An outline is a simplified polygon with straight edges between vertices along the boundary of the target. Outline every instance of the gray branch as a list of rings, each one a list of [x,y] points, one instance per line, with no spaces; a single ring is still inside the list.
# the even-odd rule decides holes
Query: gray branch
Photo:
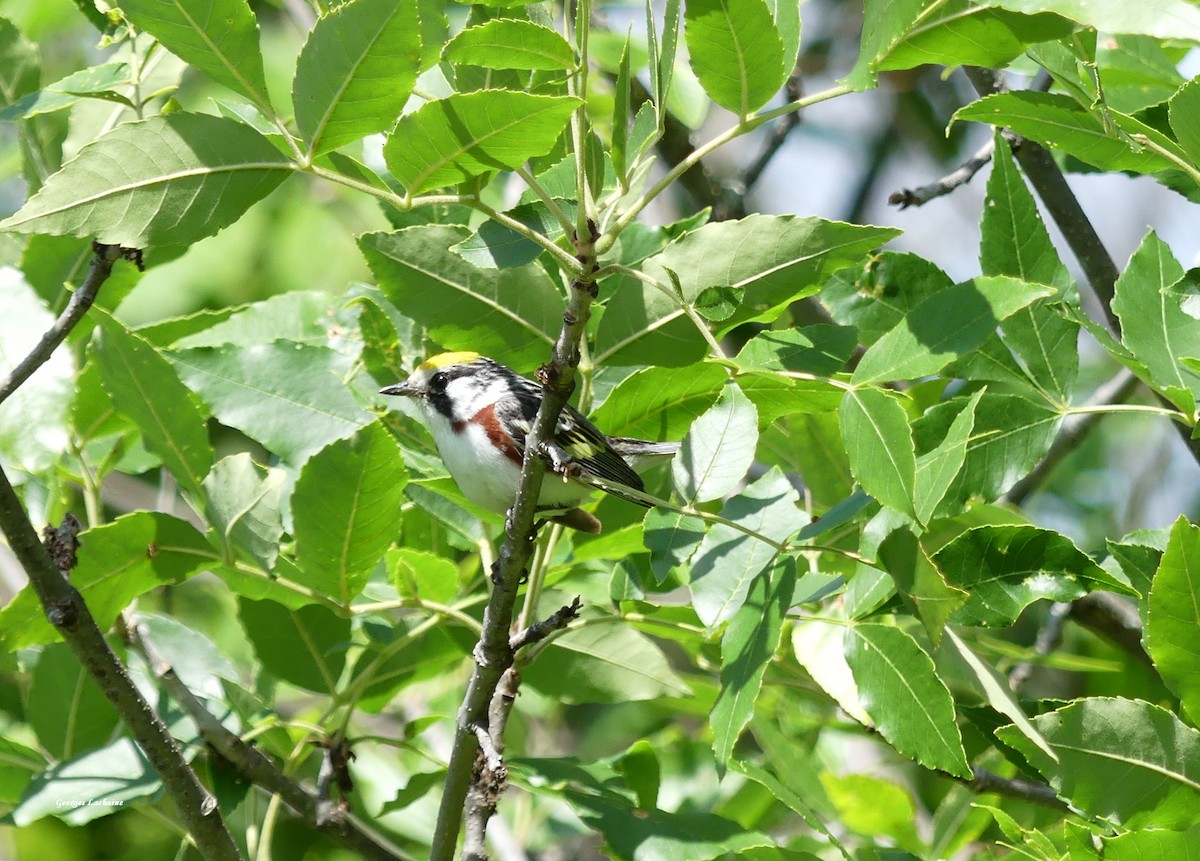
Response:
[[[408,861],[408,856],[385,844],[381,839],[367,831],[348,815],[325,816],[322,796],[303,787],[285,775],[271,759],[224,726],[180,679],[170,664],[158,652],[142,625],[131,628],[132,645],[144,655],[156,677],[170,696],[194,721],[207,744],[252,783],[279,797],[316,830],[334,839],[367,861]]]
[[[142,696],[106,640],[77,589],[69,581],[67,568],[60,569],[57,563],[73,563],[74,529],[67,523],[57,531],[48,529],[48,544],[55,556],[40,542],[27,513],[4,471],[0,468],[0,525],[11,549],[22,564],[48,618],[115,708],[117,713],[156,770],[184,825],[207,861],[240,861],[242,856],[224,822],[214,797],[204,788],[160,717]]]
[[[40,367],[48,360],[54,351],[83,317],[92,305],[101,286],[108,278],[116,261],[126,253],[118,246],[97,244],[93,246],[95,252],[84,282],[73,294],[67,306],[27,357],[15,367],[0,384],[0,402],[4,401],[14,392]]]

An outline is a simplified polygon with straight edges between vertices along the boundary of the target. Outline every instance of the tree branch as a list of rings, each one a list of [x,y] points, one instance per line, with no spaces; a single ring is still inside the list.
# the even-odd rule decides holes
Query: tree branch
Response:
[[[224,822],[214,797],[203,787],[162,720],[137,690],[126,670],[109,645],[79,593],[69,581],[67,569],[60,569],[38,537],[28,516],[6,474],[0,468],[0,525],[12,550],[24,568],[48,618],[97,683],[156,770],[184,825],[207,861],[234,861],[242,856]],[[50,543],[59,562],[69,563],[75,531],[65,520],[63,529],[51,532]]]
[[[102,284],[108,279],[117,260],[132,253],[115,246],[93,243],[94,253],[88,273],[82,285],[75,290],[67,306],[27,357],[17,365],[0,384],[0,404],[13,394],[38,368],[42,366],[91,307]]]
[[[513,654],[509,639],[518,586],[533,552],[537,503],[548,460],[544,445],[553,438],[557,420],[573,389],[575,369],[579,360],[578,343],[586,325],[597,289],[592,277],[598,267],[595,244],[598,237],[592,224],[590,236],[575,236],[575,252],[583,273],[571,281],[569,304],[563,314],[563,326],[553,348],[552,362],[540,368],[538,376],[545,392],[532,428],[527,436],[519,488],[505,525],[506,537],[493,569],[493,591],[484,613],[482,634],[475,650],[476,665],[457,718],[455,735],[429,861],[451,861],[462,824],[463,808],[472,779],[473,765],[478,747],[475,728],[488,725],[488,710],[502,675],[513,665]]]
[[[170,696],[195,722],[206,743],[252,783],[279,797],[316,830],[334,839],[368,861],[402,861],[407,857],[364,829],[349,816],[322,816],[322,796],[306,789],[286,776],[271,759],[228,729],[182,681],[156,648],[142,625],[130,627],[131,643],[146,659],[156,677]]]
[[[974,154],[955,170],[933,182],[913,189],[904,188],[891,194],[888,199],[889,204],[898,206],[901,211],[911,206],[918,207],[939,197],[949,194],[970,181],[980,169],[991,161],[994,150],[994,138],[992,138]]]
[[[487,825],[494,812],[507,782],[507,770],[503,760],[505,728],[520,686],[520,675],[514,667],[509,667],[501,677],[489,706],[487,728],[477,727],[477,736],[480,746],[476,757],[473,778],[466,802],[466,823],[463,848],[463,861],[487,861],[486,839]]]
[[[961,780],[967,786],[977,793],[992,793],[1026,801],[1062,811],[1069,811],[1068,804],[1059,799],[1052,788],[1045,784],[1021,778],[1004,778],[981,767],[972,766],[973,780]]]
[[[1071,606],[1070,616],[1073,620],[1117,645],[1148,667],[1153,667],[1152,662],[1143,645],[1141,621],[1136,609],[1130,602],[1111,592],[1096,591],[1074,601]]]
[[[553,632],[564,628],[577,617],[582,605],[580,597],[576,595],[571,604],[562,607],[546,619],[535,623],[514,635],[510,640],[510,648],[514,652],[543,640]]]

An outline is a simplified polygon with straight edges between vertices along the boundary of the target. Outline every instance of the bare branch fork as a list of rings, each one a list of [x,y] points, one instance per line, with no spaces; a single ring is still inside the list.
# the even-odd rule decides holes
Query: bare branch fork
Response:
[[[47,528],[46,545],[42,543],[8,476],[0,468],[0,526],[14,555],[24,568],[48,618],[112,704],[128,730],[154,766],[183,823],[202,855],[210,861],[234,861],[242,856],[221,815],[214,797],[203,787],[162,720],[137,689],[92,616],[77,589],[69,582],[69,570],[74,564],[79,522],[70,514],[57,530]],[[88,310],[119,256],[134,254],[114,246],[97,244],[89,273],[62,314],[25,359],[17,365],[0,386],[0,400],[10,395],[46,361]]]
[[[129,629],[130,644],[142,654],[167,693],[195,722],[203,739],[214,751],[254,784],[279,797],[318,831],[336,840],[367,861],[401,861],[407,857],[361,825],[339,805],[332,804],[319,792],[310,791],[288,777],[269,757],[228,729],[208,709],[202,700],[184,684],[168,661],[161,656],[143,626],[131,625]],[[331,756],[327,756],[330,783],[335,775]]]
[[[472,785],[479,742],[478,727],[490,727],[493,701],[503,676],[512,667],[514,655],[510,634],[518,587],[531,557],[536,534],[537,502],[549,461],[547,443],[552,440],[557,420],[573,389],[575,370],[579,360],[579,345],[597,289],[593,276],[598,267],[595,244],[599,236],[593,223],[588,222],[588,235],[575,234],[574,241],[579,274],[571,281],[568,304],[563,314],[563,325],[554,346],[551,362],[539,369],[538,377],[546,392],[527,438],[519,488],[505,523],[505,539],[493,569],[493,590],[484,614],[482,634],[474,652],[476,665],[457,717],[455,736],[431,848],[430,861],[451,861],[461,828],[465,802]],[[481,832],[477,849],[483,852]]]

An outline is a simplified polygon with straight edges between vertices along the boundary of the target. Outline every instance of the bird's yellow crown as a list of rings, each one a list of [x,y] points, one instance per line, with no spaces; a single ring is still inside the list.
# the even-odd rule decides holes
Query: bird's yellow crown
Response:
[[[452,365],[469,363],[481,357],[479,353],[467,351],[457,351],[455,352],[445,352],[432,356],[418,366],[418,371],[427,371]]]

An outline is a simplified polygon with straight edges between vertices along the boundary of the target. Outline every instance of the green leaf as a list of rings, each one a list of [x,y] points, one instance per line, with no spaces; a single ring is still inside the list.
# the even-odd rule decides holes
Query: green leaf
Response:
[[[362,591],[369,574],[397,534],[407,475],[396,443],[379,422],[373,422],[346,439],[335,441],[308,459],[301,471],[291,497],[297,564],[305,576],[304,583],[346,605]]]
[[[443,49],[443,58],[453,63],[467,64],[493,69],[544,70],[565,70],[573,68],[576,63],[575,53],[570,44],[554,30],[530,21],[496,18],[460,31]]]
[[[884,251],[869,257],[864,264],[844,269],[834,274],[821,290],[820,298],[835,321],[842,325],[856,327],[860,342],[869,346],[898,324],[911,309],[929,297],[954,285],[950,277],[933,263],[914,254]]]
[[[876,71],[908,69],[934,62],[948,66],[977,65],[993,68],[1006,66],[1030,45],[1067,36],[1072,28],[1069,22],[1053,14],[1037,14],[1047,10],[1045,3],[1023,15],[957,0],[938,2],[928,0],[867,0],[861,50],[857,64],[845,82],[857,91],[875,87]]]
[[[593,624],[571,629],[553,640],[552,645],[538,654],[537,659],[521,671],[523,681],[558,701],[569,703],[602,702],[627,702],[690,694],[690,689],[670,667],[663,653],[651,639],[623,623],[613,622],[608,624]]]
[[[225,318],[214,320],[200,331],[179,334],[159,343],[170,343],[175,350],[198,347],[213,347],[225,345],[251,346],[282,340],[308,345],[344,347],[348,320],[348,297],[313,291],[292,291],[249,304],[232,308]]]
[[[223,699],[225,695],[223,680],[238,682],[242,677],[241,672],[218,648],[209,638],[175,618],[139,611],[137,618],[139,627],[145,628],[157,653],[167,660],[178,677],[196,694],[210,698]]]
[[[955,614],[954,620],[960,624],[1001,627],[1013,624],[1026,606],[1038,600],[1071,601],[1095,589],[1107,589],[1128,593],[1129,588],[1115,579],[1075,546],[1067,537],[1051,530],[1025,525],[989,525],[966,530],[934,554],[934,561],[949,583],[966,589],[971,594],[967,604]]]
[[[187,385],[201,397],[220,421],[243,432],[292,465],[298,464],[334,440],[346,437],[375,419],[360,406],[342,381],[351,366],[350,358],[323,347],[277,341],[245,347],[202,347],[174,352],[171,357]]]
[[[312,157],[391,127],[406,104],[417,76],[421,50],[417,0],[355,0],[334,8],[318,20],[300,54],[293,84],[293,101],[298,129],[308,144],[308,155]]]
[[[1109,819],[1129,829],[1144,828],[1182,829],[1193,825],[1200,800],[1200,734],[1164,709],[1141,701],[1110,698],[1087,698],[1033,718],[1034,724],[1059,757],[1055,762],[1012,726],[995,731],[1002,742],[1017,749],[1060,795],[1084,814]]]
[[[120,738],[105,747],[89,751],[73,759],[57,763],[36,776],[26,788],[19,803],[10,815],[16,826],[25,826],[47,816],[55,816],[72,825],[81,825],[120,810],[129,802],[149,798],[161,792],[162,785],[157,773],[135,742],[128,738]]]
[[[715,405],[695,421],[682,442],[680,450],[672,462],[672,472],[676,489],[688,503],[705,502],[725,496],[742,480],[753,461],[757,442],[757,411],[735,382],[728,381]]]
[[[536,260],[545,250],[541,245],[516,231],[493,220],[487,220],[471,235],[450,248],[469,263],[482,268],[503,269],[523,266]],[[566,232],[542,202],[519,205],[509,210],[505,214],[526,226],[549,238],[558,239]]]
[[[970,778],[972,773],[963,749],[961,736],[955,720],[954,704],[932,661],[911,636],[897,628],[875,624],[857,624],[846,628],[845,640],[846,657],[854,676],[862,703],[879,733],[898,751],[928,768],[944,771],[957,776]]]
[[[80,752],[103,746],[111,736],[119,721],[115,709],[66,643],[51,643],[41,650],[30,678],[25,718],[42,748],[57,761],[71,759]]]
[[[853,375],[854,382],[861,384],[916,378],[936,374],[954,360],[977,348],[993,333],[1000,322],[1036,300],[1054,294],[1052,289],[1006,277],[985,277],[981,276],[937,293],[914,307],[899,324],[870,347],[860,361]]]
[[[86,146],[13,215],[0,222],[0,230],[91,237],[102,243],[138,248],[187,245],[212,234],[238,219],[252,205],[277,187],[293,171],[289,161],[265,138],[241,122],[212,116],[179,112],[121,125]]]
[[[205,538],[190,524],[169,515],[155,512],[139,511],[81,533],[77,567],[71,572],[71,582],[81,593],[89,609],[102,629],[107,628],[124,608],[136,597],[162,584],[181,582],[215,560],[215,555]],[[26,586],[0,613],[0,625],[4,646],[8,651],[59,640],[58,632],[46,621],[41,605],[30,587]]]
[[[211,468],[214,455],[209,442],[205,418],[193,395],[187,390],[169,361],[149,343],[103,311],[92,311],[98,316],[103,337],[92,352],[105,388],[116,407],[138,427],[147,448],[162,458],[163,463],[181,485],[199,499],[203,499],[203,480]]]
[[[644,522],[644,541],[646,548],[650,550],[650,564],[658,585],[664,583],[672,570],[688,563],[699,547],[705,535],[705,521],[698,517],[667,509],[656,507],[647,511]]]
[[[698,616],[710,629],[733,617],[744,602],[754,580],[775,558],[780,551],[773,542],[782,542],[799,531],[806,521],[805,513],[798,507],[798,494],[781,472],[773,468],[744,490],[727,501],[720,512],[722,517],[739,525],[743,529],[717,522],[708,531],[692,559],[690,588],[693,606]],[[749,530],[765,537],[767,542],[742,530]]]
[[[763,0],[692,0],[684,5],[685,35],[692,67],[705,90],[714,101],[741,117],[745,117],[764,105],[779,89],[790,72],[793,59],[785,63],[782,43],[767,5]]]
[[[279,679],[308,690],[329,694],[336,691],[338,679],[345,665],[347,649],[350,643],[351,619],[340,618],[323,606],[311,605],[290,609],[270,600],[257,601],[240,598],[238,604],[242,624],[264,669]]]
[[[609,435],[653,439],[668,439],[680,437],[686,433],[694,420],[707,411],[718,397],[728,376],[721,368],[715,365],[704,364],[685,368],[643,368],[623,379],[605,399],[592,416],[593,421]]]
[[[60,348],[5,401],[0,412],[0,458],[7,468],[17,467],[31,473],[39,473],[52,468],[68,446],[68,411],[71,407],[75,373],[69,349]],[[54,322],[54,316],[15,268],[0,269],[0,292],[4,297],[4,310],[0,317],[0,378],[4,378],[27,357]]]
[[[918,857],[925,855],[922,843],[916,829],[917,810],[911,793],[896,783],[876,777],[860,774],[849,774],[840,777],[826,771],[820,776],[823,786],[837,810],[837,817],[851,832],[872,837],[885,837]]]
[[[965,591],[948,585],[912,532],[907,527],[893,530],[878,546],[877,557],[895,582],[896,587],[914,606],[930,639],[936,648],[939,643],[948,618],[969,598]]]
[[[89,96],[111,100],[124,100],[127,105],[128,100],[114,92],[112,88],[130,83],[129,66],[124,62],[115,62],[91,67],[71,74],[37,91],[28,94],[10,104],[0,111],[0,121],[13,121],[27,119],[31,117],[64,109],[75,104],[84,97]]]
[[[639,807],[648,810],[656,809],[661,779],[661,767],[654,746],[645,739],[639,739],[614,763],[616,769],[624,778],[626,783],[635,793]]]
[[[913,502],[916,468],[916,456],[904,408],[896,398],[879,389],[863,388],[846,391],[839,412],[840,422],[852,473],[864,490],[883,504],[915,517]]]
[[[872,720],[864,709],[854,676],[846,659],[844,645],[844,626],[823,621],[797,621],[793,627],[792,648],[797,661],[809,674],[821,689],[845,712],[860,723],[869,724]]]
[[[247,96],[260,107],[269,109],[270,101],[265,82],[257,21],[247,4],[241,0],[158,0],[122,0],[120,7],[126,19],[138,29],[150,34],[171,52],[220,83]]]
[[[770,838],[729,819],[710,813],[687,812],[671,813],[658,809],[646,811],[633,807],[632,803],[614,792],[597,793],[590,786],[586,792],[569,787],[562,795],[588,827],[600,834],[615,856],[640,861],[710,861],[751,847],[775,845]]]
[[[779,645],[784,620],[790,606],[796,578],[796,560],[785,556],[771,571],[760,574],[752,583],[745,602],[731,620],[721,641],[720,691],[710,713],[709,722],[713,737],[713,749],[719,769],[725,769],[730,759],[734,746],[753,715],[755,705],[767,667]]]
[[[1185,831],[1172,831],[1152,829],[1124,833],[1104,841],[1103,858],[1107,861],[1144,861],[1149,858],[1174,859],[1181,861],[1195,861],[1200,858],[1200,824]]]
[[[1181,516],[1172,528],[1169,540],[1149,593],[1145,635],[1147,649],[1168,688],[1180,699],[1181,704],[1193,721],[1200,719],[1200,675],[1197,670],[1200,653],[1200,564],[1200,529]]]
[[[981,224],[980,264],[985,275],[1015,277],[1027,282],[1053,286],[1069,302],[1077,302],[1074,282],[1058,255],[1040,218],[1035,201],[1023,181],[1006,142],[997,134],[997,142]],[[1002,327],[1004,343],[1018,356],[1024,369],[1035,382],[1065,403],[1072,393],[1078,372],[1078,324],[1055,312],[1047,302],[1038,302],[1011,315]]]
[[[1116,282],[1112,308],[1121,320],[1123,343],[1149,371],[1153,385],[1190,413],[1194,408],[1194,398],[1200,395],[1200,377],[1185,370],[1179,362],[1180,357],[1200,356],[1200,323],[1183,311],[1178,300],[1171,296],[1168,289],[1185,275],[1166,243],[1150,231]]]
[[[990,665],[984,662],[952,629],[947,629],[947,638],[953,650],[958,656],[975,682],[975,686],[989,706],[1013,721],[1013,725],[1032,743],[1052,760],[1057,760],[1057,755],[1030,721],[1018,702],[1006,678]]]
[[[934,449],[919,456],[916,463],[915,486],[915,510],[918,522],[927,523],[965,463],[968,445],[974,428],[976,410],[985,391],[979,390],[955,418],[941,443]]]
[[[974,428],[967,449],[966,461],[938,509],[955,511],[971,497],[993,500],[1027,474],[1043,456],[1055,438],[1063,415],[1042,401],[1013,394],[996,394],[985,392],[976,409]],[[921,448],[932,448],[935,440],[943,440],[953,420],[970,400],[964,397],[957,397],[936,406],[915,422],[913,428],[915,438],[922,442]]]
[[[562,298],[544,270],[535,264],[503,270],[476,268],[448,249],[466,237],[465,228],[429,224],[389,233],[367,233],[359,239],[360,246],[383,292],[401,313],[422,325],[434,341],[447,349],[466,349],[490,355],[513,367],[530,366],[544,359],[561,326]]]
[[[426,103],[416,111],[401,118],[385,143],[384,156],[391,174],[413,195],[457,183],[502,169],[514,170],[530,159],[547,155],[580,102],[574,98],[498,90],[486,90],[450,96]]]
[[[741,370],[763,370],[800,372],[826,377],[841,371],[854,353],[857,343],[857,336],[854,328],[822,324],[777,331],[766,330],[749,340],[732,361]]]
[[[1125,34],[1139,34],[1170,40],[1181,39],[1200,42],[1200,10],[1185,0],[1147,0],[1137,3],[1130,3],[1125,0],[981,0],[985,5],[1001,7],[1020,12],[1050,11],[1088,27],[1108,33]]]
[[[1132,118],[1108,112],[1126,135],[1118,136],[1117,132],[1106,129],[1104,123],[1069,96],[1025,90],[989,95],[958,110],[951,120],[975,120],[1010,129],[1054,149],[1060,149],[1084,162],[1104,170],[1150,173],[1171,168],[1173,162],[1147,148],[1133,149],[1127,139],[1127,134],[1144,133],[1173,152],[1177,147],[1160,133]]]
[[[1197,118],[1197,112],[1200,112],[1200,82],[1195,79],[1180,88],[1169,102],[1169,115],[1171,128],[1193,166],[1200,165],[1200,122]]]
[[[389,579],[400,595],[447,604],[456,595],[458,582],[458,569],[450,560],[430,552],[404,547],[389,550],[386,557]]]
[[[614,85],[614,100],[612,118],[611,145],[610,153],[614,170],[623,188],[625,184],[629,162],[628,153],[630,114],[631,84],[632,70],[631,72],[630,44],[633,34],[628,34],[624,43],[617,75]],[[636,160],[638,153],[634,153],[632,160]]]
[[[865,254],[899,233],[893,229],[845,224],[812,217],[754,215],[743,219],[707,224],[688,233],[642,264],[643,272],[669,288],[671,271],[677,274],[685,301],[693,302],[708,287],[725,287],[741,292],[742,300],[737,310],[719,325],[722,333],[748,321],[773,319],[785,305],[816,292],[834,271],[856,262]],[[657,286],[626,278],[613,292],[596,334],[596,363],[682,366],[696,362],[708,348],[687,319],[677,300],[666,295]]]

